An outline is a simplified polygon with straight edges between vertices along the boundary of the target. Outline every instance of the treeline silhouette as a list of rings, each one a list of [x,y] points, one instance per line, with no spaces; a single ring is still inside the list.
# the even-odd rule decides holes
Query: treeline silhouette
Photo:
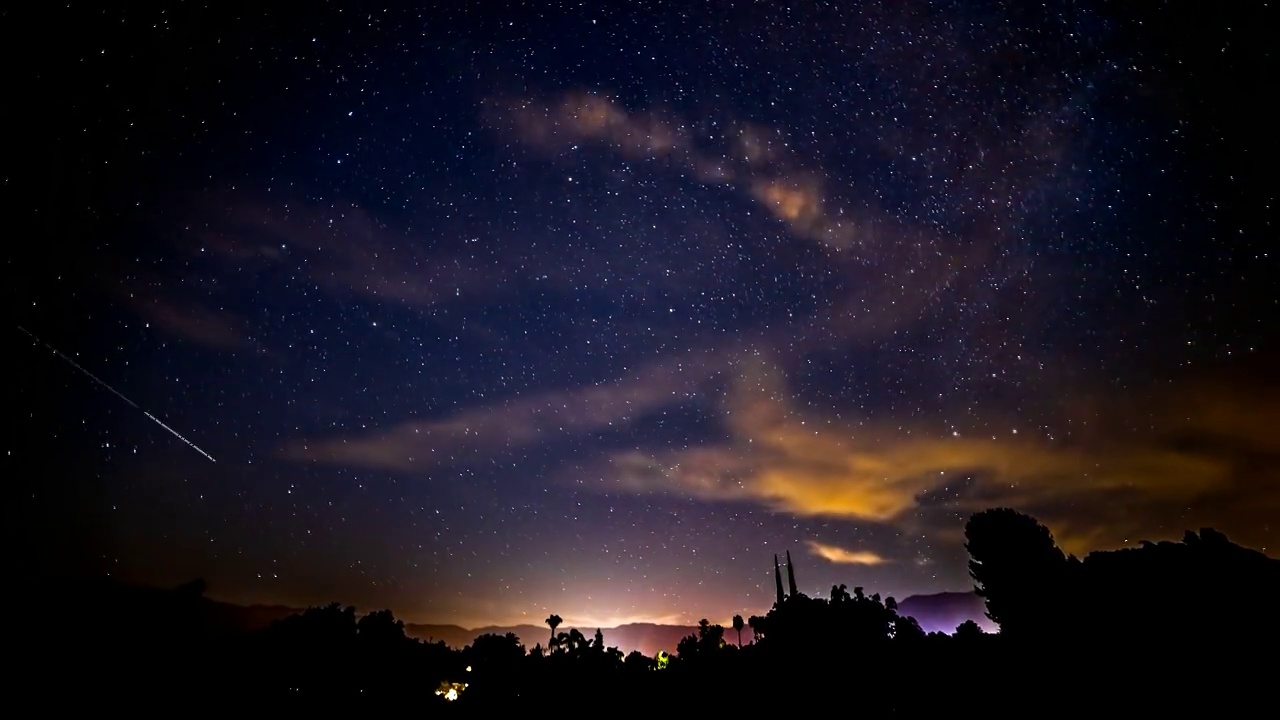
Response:
[[[545,714],[736,711],[813,709],[824,712],[960,712],[1062,716],[1088,711],[1244,711],[1267,694],[1280,666],[1280,561],[1234,544],[1213,529],[1187,533],[1182,542],[1143,543],[1140,548],[1092,553],[1082,560],[1063,554],[1044,525],[1011,509],[994,509],[975,514],[965,526],[971,576],[1000,632],[989,635],[970,620],[950,634],[924,632],[914,618],[898,614],[895,599],[838,584],[823,598],[791,591],[762,616],[736,617],[728,628],[705,621],[669,655],[623,654],[598,631],[590,638],[576,629],[558,633],[561,618],[551,614],[543,639],[489,634],[460,650],[407,637],[403,623],[386,610],[364,614],[335,603],[276,621],[262,630],[242,631],[212,615],[200,580],[170,591],[110,590],[55,598],[18,619],[18,690],[36,695],[46,710],[90,700],[102,708],[181,712],[267,708],[300,710],[383,709],[469,716],[512,710]]]

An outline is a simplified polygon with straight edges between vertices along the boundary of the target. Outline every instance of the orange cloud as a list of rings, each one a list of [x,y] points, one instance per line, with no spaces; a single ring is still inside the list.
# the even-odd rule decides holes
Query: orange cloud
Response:
[[[759,177],[752,180],[749,189],[750,194],[761,203],[777,218],[785,222],[797,235],[823,244],[834,249],[847,249],[855,242],[855,225],[852,219],[845,219],[831,214],[825,206],[823,182],[811,173],[794,173],[769,177]]]
[[[757,194],[766,202],[771,204],[776,215],[790,222],[796,222],[811,217],[819,211],[820,199],[811,191],[794,187],[789,187],[785,184],[777,181],[769,181],[757,184]]]
[[[638,159],[668,156],[688,150],[689,144],[684,125],[659,113],[630,113],[608,95],[588,92],[568,93],[557,102],[541,103],[530,100],[503,100],[493,104],[491,118],[500,124],[509,125],[524,143],[546,150],[561,152],[580,142],[599,142],[626,156]]]
[[[951,512],[967,513],[993,506],[1012,506],[1035,513],[1054,530],[1065,550],[1077,553],[1152,537],[1179,536],[1188,524],[1213,524],[1265,547],[1270,526],[1254,508],[1280,506],[1280,490],[1274,463],[1258,464],[1258,453],[1274,456],[1275,442],[1268,433],[1248,434],[1252,429],[1280,424],[1280,403],[1217,392],[1207,414],[1196,410],[1207,402],[1193,393],[1168,404],[1169,423],[1156,434],[1107,429],[1073,444],[1024,434],[942,436],[917,429],[881,426],[870,420],[840,421],[797,411],[789,402],[779,375],[757,359],[740,365],[740,383],[727,399],[725,419],[734,438],[724,445],[654,454],[631,452],[615,457],[613,471],[620,490],[674,492],[707,500],[758,503],[778,512],[906,525],[916,522],[943,495]],[[1218,430],[1229,432],[1232,443],[1245,442],[1247,449],[1212,440]],[[1129,424],[1127,415],[1115,416],[1117,429]],[[1238,492],[1244,483],[1253,489],[1247,493]]]
[[[813,553],[831,562],[841,564],[872,565],[880,565],[889,561],[872,551],[855,551],[819,542],[811,539],[807,544]]]

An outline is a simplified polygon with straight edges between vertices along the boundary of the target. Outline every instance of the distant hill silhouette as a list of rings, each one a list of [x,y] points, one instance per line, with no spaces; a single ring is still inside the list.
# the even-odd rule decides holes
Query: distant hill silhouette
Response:
[[[898,603],[898,611],[900,615],[914,617],[924,631],[951,633],[961,624],[967,620],[972,620],[986,632],[997,632],[998,626],[985,615],[985,601],[973,592],[940,592],[942,593],[910,596]]]
[[[102,624],[149,616],[168,599],[173,590],[123,584],[107,578],[50,583],[44,586],[45,606],[64,619],[66,631],[74,635],[93,635],[103,630]],[[931,595],[910,596],[898,603],[902,614],[914,616],[925,631],[953,632],[960,623],[972,619],[989,632],[996,630],[995,624],[985,617],[983,600],[971,592],[945,592]],[[203,630],[216,635],[265,629],[274,622],[301,613],[306,609],[277,605],[240,605],[201,596],[195,599]],[[451,624],[427,624],[405,623],[405,635],[425,641],[442,641],[451,648],[463,649],[481,635],[514,633],[528,650],[539,644],[547,646],[551,630],[545,625],[488,626],[471,629]],[[636,649],[650,658],[660,651],[675,652],[681,639],[698,632],[698,626],[649,623],[633,623],[611,628],[600,628],[608,644],[628,653]],[[596,631],[596,627],[578,626],[577,630],[589,637]],[[565,625],[557,629],[566,633],[576,626]],[[743,642],[750,642],[750,635],[747,631]]]
[[[174,590],[170,588],[155,588],[122,583],[109,578],[46,581],[36,587],[41,607],[56,616],[60,616],[67,631],[75,635],[85,634],[90,635],[103,631],[103,623],[115,625],[148,617],[170,603]],[[278,620],[301,613],[304,609],[275,605],[253,605],[245,606],[204,597],[203,590],[192,587],[192,600],[199,625],[206,631],[215,635],[264,629]]]

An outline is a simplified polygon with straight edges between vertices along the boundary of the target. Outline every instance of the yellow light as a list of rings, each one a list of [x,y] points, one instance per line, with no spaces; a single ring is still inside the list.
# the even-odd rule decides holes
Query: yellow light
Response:
[[[468,684],[462,683],[454,683],[445,681],[441,683],[441,688],[436,690],[435,694],[439,696],[443,696],[446,700],[451,701],[457,700],[462,690],[466,688]]]
[[[669,663],[669,655],[664,651],[659,651],[656,657],[656,668],[660,670],[666,668]]]

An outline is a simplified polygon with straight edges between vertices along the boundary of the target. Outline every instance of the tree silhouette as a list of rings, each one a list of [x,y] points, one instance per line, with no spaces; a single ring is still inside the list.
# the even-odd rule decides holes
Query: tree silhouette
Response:
[[[553,645],[556,638],[556,628],[560,626],[563,621],[561,617],[555,614],[551,614],[544,622],[549,625],[551,632],[551,641]]]
[[[833,585],[830,594],[830,602],[836,604],[849,601],[852,599],[845,584],[838,585]]]
[[[682,662],[697,658],[700,662],[715,655],[727,645],[724,639],[724,627],[717,624],[712,624],[705,618],[699,621],[697,632],[683,638],[677,645],[677,654]]]
[[[1248,635],[1258,643],[1268,636],[1280,641],[1280,621],[1271,609],[1280,605],[1280,562],[1259,552],[1240,547],[1212,528],[1203,528],[1198,535],[1188,530],[1181,542],[1142,542],[1140,547],[1090,553],[1082,562],[1070,563],[1072,584],[1079,588],[1074,614],[1080,618],[1081,631],[1123,642],[1151,647],[1217,645],[1232,634],[1223,630],[1232,618],[1248,618]],[[1105,597],[1123,597],[1129,607],[1140,608],[1140,612],[1119,612]]]
[[[741,633],[745,626],[744,621],[741,615],[734,615],[732,619],[732,626],[737,634],[737,644],[740,649],[742,645],[741,640]]]
[[[566,633],[559,633],[554,639],[554,643],[560,651],[567,653],[571,657],[578,657],[588,645],[586,637],[576,628],[572,628]]]
[[[960,639],[971,640],[975,638],[983,636],[985,634],[981,627],[973,620],[969,619],[959,624],[955,630],[954,637]]]
[[[912,641],[922,639],[926,637],[926,633],[920,626],[916,618],[909,616],[904,617],[900,616],[894,618],[893,623],[893,635],[895,641]]]
[[[648,657],[638,650],[634,650],[627,654],[623,663],[625,668],[632,672],[643,671],[648,671],[656,669],[657,665],[656,659]]]
[[[464,654],[469,662],[469,666],[473,666],[478,673],[503,673],[515,667],[525,655],[524,649],[515,633],[508,632],[504,635],[486,633],[478,636],[466,650]]]
[[[391,643],[406,639],[403,621],[395,619],[391,610],[387,609],[368,613],[357,622],[357,631],[362,640],[378,643]]]
[[[1000,625],[1002,634],[1015,637],[1027,637],[1049,630],[1054,618],[1063,618],[1068,565],[1067,558],[1056,545],[1048,528],[1031,517],[1007,508],[995,508],[972,515],[966,526],[966,548],[970,555],[969,568],[977,594],[985,599],[988,617]]]

